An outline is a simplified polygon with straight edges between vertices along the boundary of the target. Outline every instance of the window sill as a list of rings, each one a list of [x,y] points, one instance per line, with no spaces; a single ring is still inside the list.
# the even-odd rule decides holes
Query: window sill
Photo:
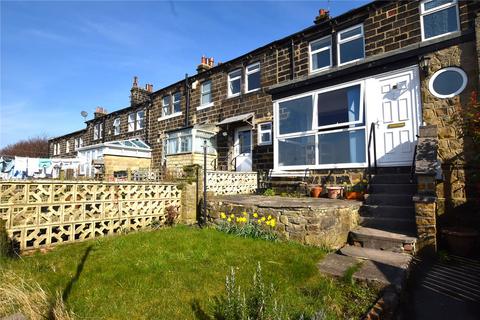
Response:
[[[311,75],[315,75],[324,71],[326,71],[332,68],[332,65],[326,67],[324,67],[317,69],[313,70],[309,70],[309,74]]]
[[[210,102],[210,103],[198,106],[196,109],[199,110],[201,110],[209,108],[213,106],[214,106],[214,102]]]
[[[338,65],[339,67],[347,65],[354,63],[355,63],[365,60],[365,57],[362,58],[353,60],[342,63],[339,63]]]
[[[161,121],[169,119],[183,115],[182,114],[182,112],[178,112],[176,113],[160,117],[156,120]]]
[[[249,91],[246,91],[245,94],[253,93],[261,90],[261,88],[257,88]]]
[[[271,146],[272,144],[271,140],[270,142],[266,142],[258,143],[258,146]]]
[[[457,30],[458,31],[455,31],[439,35],[428,38],[424,38],[423,31],[422,34],[422,40],[421,42],[422,44],[427,43],[427,44],[434,43],[438,41],[440,41],[444,38],[449,38],[456,37],[460,35],[461,35],[461,31]]]

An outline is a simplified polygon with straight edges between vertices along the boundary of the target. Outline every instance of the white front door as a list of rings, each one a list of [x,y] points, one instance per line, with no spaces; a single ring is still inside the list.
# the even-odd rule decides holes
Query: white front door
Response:
[[[235,145],[234,149],[235,165],[236,171],[252,171],[252,132],[251,127],[242,127],[235,130]]]
[[[372,122],[376,123],[376,148],[377,164],[380,166],[396,166],[411,165],[417,138],[418,127],[420,122],[420,88],[418,72],[418,68],[413,67],[408,69],[386,75],[382,75],[374,79],[370,80],[368,85],[369,89],[366,97],[370,110],[367,109],[368,125],[369,130]],[[373,141],[371,148],[373,152]]]

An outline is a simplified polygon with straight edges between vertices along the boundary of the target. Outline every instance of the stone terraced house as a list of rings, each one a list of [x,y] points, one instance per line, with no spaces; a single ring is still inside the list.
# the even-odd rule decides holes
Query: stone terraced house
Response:
[[[186,164],[203,164],[202,147],[205,142],[209,145],[208,165],[210,169],[236,171],[271,171],[272,176],[303,177],[306,172],[320,175],[322,182],[341,183],[354,180],[364,174],[369,165],[368,157],[375,157],[378,168],[404,168],[410,171],[421,126],[435,125],[439,159],[442,163],[443,175],[450,178],[448,188],[439,181],[435,190],[441,208],[446,201],[454,204],[467,198],[469,169],[453,160],[465,151],[463,142],[444,117],[455,112],[457,104],[468,105],[472,92],[478,91],[480,58],[480,1],[425,0],[421,1],[375,1],[334,18],[322,10],[312,26],[223,63],[215,65],[212,58],[203,58],[195,74],[156,91],[148,84],[145,89],[139,88],[136,77],[131,92],[131,106],[109,113],[99,108],[85,129],[49,140],[51,157],[73,157],[80,153],[94,159],[102,154],[87,154],[96,150],[110,150],[110,154],[132,156],[144,152],[141,165],[160,170],[176,170]],[[122,145],[116,152],[111,152],[114,142]],[[139,145],[127,146],[138,139]],[[373,143],[371,129],[375,127]]]

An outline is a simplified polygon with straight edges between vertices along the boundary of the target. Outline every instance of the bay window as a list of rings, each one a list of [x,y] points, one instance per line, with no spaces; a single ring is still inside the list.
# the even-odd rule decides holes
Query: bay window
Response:
[[[291,98],[285,98],[275,103],[275,120],[278,124],[275,128],[275,165],[277,169],[296,169],[359,166],[364,166],[366,161],[366,136],[363,101],[364,80],[319,90]]]
[[[168,133],[166,140],[166,146],[165,150],[167,155],[171,155],[187,153],[203,153],[203,146],[206,140],[208,148],[208,153],[215,153],[215,142],[214,137],[215,133],[210,132],[193,128],[182,130]]]
[[[363,25],[358,25],[339,32],[337,40],[338,64],[341,65],[354,62],[363,59],[365,54],[364,41],[364,36]]]
[[[457,0],[429,0],[427,1],[422,1],[420,5],[421,24],[422,34],[422,40],[428,40],[443,36],[460,31],[459,22],[459,16]]]

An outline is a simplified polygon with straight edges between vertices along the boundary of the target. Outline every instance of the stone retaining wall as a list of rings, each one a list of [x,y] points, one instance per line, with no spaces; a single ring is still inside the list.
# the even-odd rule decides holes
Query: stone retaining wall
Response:
[[[332,248],[341,248],[347,241],[349,231],[358,225],[360,202],[354,201],[323,199],[299,198],[249,196],[249,198],[238,196],[234,198],[216,197],[207,200],[207,215],[210,222],[214,224],[223,223],[219,213],[233,214],[240,216],[243,212],[247,212],[250,218],[254,212],[261,216],[271,216],[276,218],[277,222],[275,231],[283,238],[299,242],[304,244]]]

